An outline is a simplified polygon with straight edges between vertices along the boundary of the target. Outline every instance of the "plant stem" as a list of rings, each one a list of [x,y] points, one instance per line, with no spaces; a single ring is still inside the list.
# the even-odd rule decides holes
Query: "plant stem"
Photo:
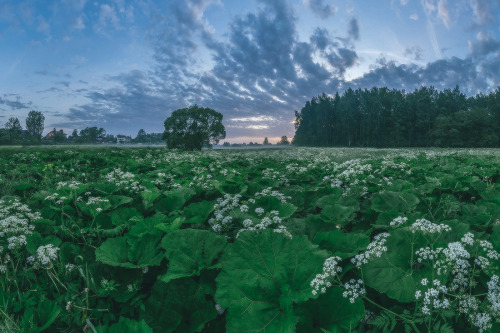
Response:
[[[372,300],[365,296],[362,297],[362,298],[367,301],[376,306],[388,312],[401,319],[405,322],[407,322],[414,328],[417,333],[420,333],[420,330],[418,329],[413,321],[410,321],[406,318],[384,307],[378,304]]]

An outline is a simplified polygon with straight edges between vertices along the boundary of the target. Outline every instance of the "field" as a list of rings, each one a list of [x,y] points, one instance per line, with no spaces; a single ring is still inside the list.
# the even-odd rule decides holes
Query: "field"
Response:
[[[0,322],[0,332],[359,332],[489,332],[500,331],[500,150],[292,148],[288,149],[240,150],[227,149],[184,153],[158,148],[64,147],[18,148],[0,148]]]

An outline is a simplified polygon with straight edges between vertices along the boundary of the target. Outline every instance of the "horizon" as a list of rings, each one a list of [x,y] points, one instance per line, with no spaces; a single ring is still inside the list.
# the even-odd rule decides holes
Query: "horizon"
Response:
[[[22,125],[30,109],[40,111],[46,116],[44,134],[57,127],[69,135],[75,128],[102,127],[112,135],[123,134],[135,137],[141,127],[148,133],[163,133],[163,122],[174,110],[194,104],[211,108],[223,114],[227,135],[225,140],[232,143],[253,142],[261,143],[267,136],[272,143],[285,134],[291,139],[294,134],[294,110],[300,110],[313,96],[340,94],[347,89],[382,87],[410,91],[424,85],[441,90],[458,86],[468,96],[488,93],[500,85],[500,1],[466,0],[455,2],[440,0],[363,2],[318,0],[279,0],[238,2],[219,0],[168,1],[164,3],[148,0],[139,3],[128,0],[98,1],[92,2],[84,0],[56,1],[47,7],[32,0],[21,2],[8,0],[0,3],[0,71],[4,74],[0,84],[0,128],[11,117],[18,117]]]

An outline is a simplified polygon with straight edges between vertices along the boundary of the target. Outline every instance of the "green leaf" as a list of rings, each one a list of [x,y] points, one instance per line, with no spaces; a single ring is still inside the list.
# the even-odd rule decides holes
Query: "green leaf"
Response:
[[[168,219],[165,215],[161,214],[156,214],[152,216],[145,219],[140,218],[131,228],[130,230],[125,236],[129,242],[133,242],[135,238],[136,239],[148,234],[158,236],[162,236],[163,234],[156,226],[160,225],[166,222]],[[131,222],[134,220],[132,219],[129,221]]]
[[[384,191],[374,195],[372,202],[371,208],[378,212],[382,212],[391,210],[395,210],[401,212],[407,212],[413,210],[419,202],[419,199],[414,195],[410,193],[400,192]]]
[[[374,257],[370,259],[368,263],[362,266],[365,283],[370,287],[400,302],[410,302],[415,300],[416,284],[421,281],[422,275],[419,271],[411,269],[413,254],[415,251],[424,246],[425,242],[422,237],[402,229],[398,229],[391,232],[386,242],[387,252],[384,252],[381,257]]]
[[[109,200],[111,205],[111,209],[114,209],[125,204],[129,203],[133,201],[133,199],[129,197],[120,195],[109,195],[105,198]]]
[[[496,225],[493,227],[493,231],[491,236],[491,240],[492,244],[497,251],[500,251],[500,225]]]
[[[120,237],[108,239],[95,251],[96,259],[103,263],[113,266],[128,268],[141,268],[151,266],[158,266],[163,258],[163,254],[158,251],[159,238],[151,235],[146,235],[138,240],[131,246],[128,245],[127,241],[124,237]]]
[[[57,303],[49,300],[44,300],[38,304],[36,311],[35,310],[33,318],[35,324],[38,329],[36,330],[39,332],[43,331],[49,328],[51,324],[55,321],[61,310],[57,305]]]
[[[342,225],[343,226],[350,222],[355,216],[355,212],[359,209],[359,207],[353,206],[345,206],[337,204],[329,205],[323,207],[321,212],[321,216],[324,221],[338,225]]]
[[[327,252],[314,245],[304,236],[300,236],[289,239],[271,230],[265,230],[261,232],[245,232],[226,250],[221,261],[223,269],[216,280],[217,285],[216,300],[223,308],[228,308],[227,321],[227,331],[232,332],[254,331],[269,332],[286,332],[293,331],[296,320],[291,313],[291,304],[305,301],[313,297],[310,282],[316,274],[321,272],[324,261],[328,256]]]
[[[151,333],[154,331],[149,327],[144,320],[137,321],[123,317],[120,317],[119,321],[115,324],[110,326],[98,326],[95,330],[99,333],[121,333],[132,332]]]
[[[128,257],[130,261],[140,268],[150,266],[159,266],[164,256],[164,254],[158,250],[160,238],[152,235],[145,235],[133,243],[129,250]]]
[[[224,236],[216,236],[213,232],[205,230],[185,229],[172,232],[164,237],[160,246],[166,250],[165,256],[169,261],[169,267],[167,273],[159,278],[166,283],[173,279],[199,275],[203,269],[208,269],[219,268],[221,265],[216,265],[217,260],[227,244]]]
[[[320,295],[317,299],[313,299],[299,305],[296,313],[300,320],[297,326],[297,332],[302,332],[306,333],[313,332],[317,332],[321,329],[325,329],[334,332],[348,332],[353,331],[359,321],[364,317],[365,312],[362,300],[358,298],[354,303],[350,303],[349,299],[342,296],[343,290],[339,287],[328,288],[326,293]]]
[[[213,211],[214,201],[203,201],[201,202],[193,203],[186,207],[184,212],[186,219],[186,223],[203,223],[207,220],[209,215]]]
[[[114,225],[118,226],[124,224],[132,224],[128,221],[133,217],[142,218],[142,215],[134,208],[125,207],[121,207],[116,209],[111,212],[111,220]]]
[[[354,233],[345,233],[342,231],[334,231],[330,232],[323,232],[317,233],[314,239],[314,243],[319,245],[322,248],[330,251],[336,255],[342,258],[346,258],[351,257],[355,255],[360,251],[366,249],[366,248],[370,242],[370,238],[364,234]]]
[[[195,195],[194,191],[188,188],[179,188],[174,190],[165,192],[166,197],[161,199],[155,204],[155,208],[158,212],[167,213],[167,214],[174,211],[179,210],[183,207],[185,203],[189,200]]]
[[[204,327],[206,323],[213,319],[217,316],[213,303],[208,301],[200,285],[189,278],[182,278],[173,280],[168,283],[157,281],[151,291],[151,295],[146,303],[145,319],[149,326],[156,332],[198,332]]]

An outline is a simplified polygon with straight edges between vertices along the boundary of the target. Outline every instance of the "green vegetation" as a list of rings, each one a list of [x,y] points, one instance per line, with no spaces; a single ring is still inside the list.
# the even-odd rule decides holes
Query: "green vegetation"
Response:
[[[500,87],[487,95],[480,94],[467,98],[457,87],[453,90],[447,89],[439,92],[435,88],[422,86],[421,88],[411,92],[385,88],[359,89],[355,90],[347,89],[342,95],[336,94],[332,97],[323,94],[307,102],[300,112],[295,112],[295,121],[296,131],[293,144],[303,146],[341,146],[364,147],[500,147]]]
[[[196,150],[200,150],[204,147],[212,147],[212,144],[218,144],[220,140],[224,139],[226,135],[225,129],[222,123],[223,115],[210,108],[205,108],[195,105],[188,108],[180,109],[172,112],[171,116],[164,121],[165,130],[161,139],[167,141],[167,147],[171,149],[178,149],[191,151]]]
[[[491,332],[500,330],[500,150],[494,149],[367,149],[301,148],[250,150],[212,150],[189,152],[169,151],[164,148],[68,147],[0,147],[0,331],[5,332],[337,332]]]

